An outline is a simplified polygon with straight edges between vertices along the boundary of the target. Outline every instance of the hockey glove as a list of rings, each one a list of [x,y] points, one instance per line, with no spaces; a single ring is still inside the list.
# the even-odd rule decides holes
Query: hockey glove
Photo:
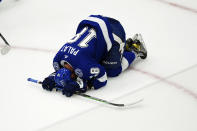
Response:
[[[46,77],[42,83],[43,90],[44,89],[50,91],[54,90],[52,89],[56,87],[56,84],[54,80],[55,74],[55,72],[51,74],[47,77]]]
[[[79,78],[78,77],[76,81],[72,81],[68,83],[63,87],[62,94],[68,96],[66,97],[70,97],[75,93],[85,93],[87,89],[87,85],[85,81],[84,81]]]

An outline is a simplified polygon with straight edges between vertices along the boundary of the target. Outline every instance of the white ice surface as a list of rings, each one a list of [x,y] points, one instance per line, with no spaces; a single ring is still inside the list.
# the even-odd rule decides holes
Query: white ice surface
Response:
[[[0,124],[0,131],[6,131],[19,130],[23,131],[48,130],[105,130],[128,130],[143,131],[147,130],[158,131],[196,131],[197,111],[197,97],[196,81],[197,75],[197,43],[197,13],[189,11],[154,0],[101,0],[97,1],[91,0],[76,1],[54,0],[4,0],[0,5],[0,32],[6,37],[8,41],[13,47],[7,55],[0,55]],[[109,79],[107,86],[99,90],[88,92],[88,94],[101,98],[121,103],[127,103],[138,98],[145,98],[142,103],[135,107],[124,110],[120,109],[114,109],[99,103],[77,96],[71,98],[67,98],[56,92],[48,92],[43,90],[40,85],[30,83],[25,80],[29,77],[35,78],[41,80],[53,71],[52,64],[52,60],[57,50],[64,44],[64,42],[73,36],[79,22],[91,14],[100,14],[116,18],[121,21],[129,38],[136,33],[141,33],[145,40],[148,50],[148,58],[144,61],[137,62],[118,77]],[[196,0],[180,0],[182,1],[173,0],[171,1],[197,10]]]

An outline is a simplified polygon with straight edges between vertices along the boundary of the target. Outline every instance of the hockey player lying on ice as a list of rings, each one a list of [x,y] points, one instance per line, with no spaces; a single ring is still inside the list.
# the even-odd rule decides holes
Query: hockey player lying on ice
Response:
[[[62,93],[68,97],[72,96],[74,93],[79,92],[83,93],[91,89],[99,89],[107,84],[107,76],[112,77],[118,76],[121,72],[128,68],[131,63],[137,58],[145,59],[147,56],[147,52],[144,43],[140,34],[136,34],[132,39],[130,38],[126,40],[125,31],[120,22],[112,18],[102,16],[98,15],[90,15],[86,20],[81,21],[77,29],[75,36],[65,44],[62,47],[57,53],[53,61],[53,66],[56,71],[43,80],[42,87],[45,89],[50,91],[55,87],[62,88]]]

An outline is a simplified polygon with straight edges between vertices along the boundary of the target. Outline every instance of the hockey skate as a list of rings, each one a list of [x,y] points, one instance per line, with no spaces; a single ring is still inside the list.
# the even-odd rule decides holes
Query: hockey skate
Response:
[[[147,50],[145,46],[145,44],[142,38],[141,34],[135,34],[133,38],[130,38],[126,40],[126,45],[125,50],[130,52],[133,51],[137,56],[138,57],[142,58],[140,59],[145,59],[147,56]]]

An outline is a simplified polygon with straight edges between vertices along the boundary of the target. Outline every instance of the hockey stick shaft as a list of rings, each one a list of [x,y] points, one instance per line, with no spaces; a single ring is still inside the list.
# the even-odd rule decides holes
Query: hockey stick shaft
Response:
[[[6,45],[11,46],[9,44],[2,34],[0,32],[0,37],[2,38]]]
[[[80,96],[94,100],[100,102],[111,105],[119,107],[123,107],[128,105],[122,104],[119,104],[110,102],[102,99],[91,96],[83,93],[75,93],[76,95],[80,95]],[[40,81],[30,78],[26,79],[31,82],[38,83],[38,84],[42,84],[42,81]],[[129,105],[133,105],[142,101],[142,99],[140,100],[130,104]],[[63,90],[60,88],[56,88],[56,90]]]
[[[74,94],[79,95],[83,97],[84,97],[97,101],[108,104],[116,106],[124,106],[124,104],[120,104],[112,103],[102,99],[91,96],[86,94],[80,93],[76,93]],[[40,84],[42,84],[42,81],[37,80],[30,78],[28,78],[28,81]],[[57,88],[57,90],[63,90],[61,88]]]

